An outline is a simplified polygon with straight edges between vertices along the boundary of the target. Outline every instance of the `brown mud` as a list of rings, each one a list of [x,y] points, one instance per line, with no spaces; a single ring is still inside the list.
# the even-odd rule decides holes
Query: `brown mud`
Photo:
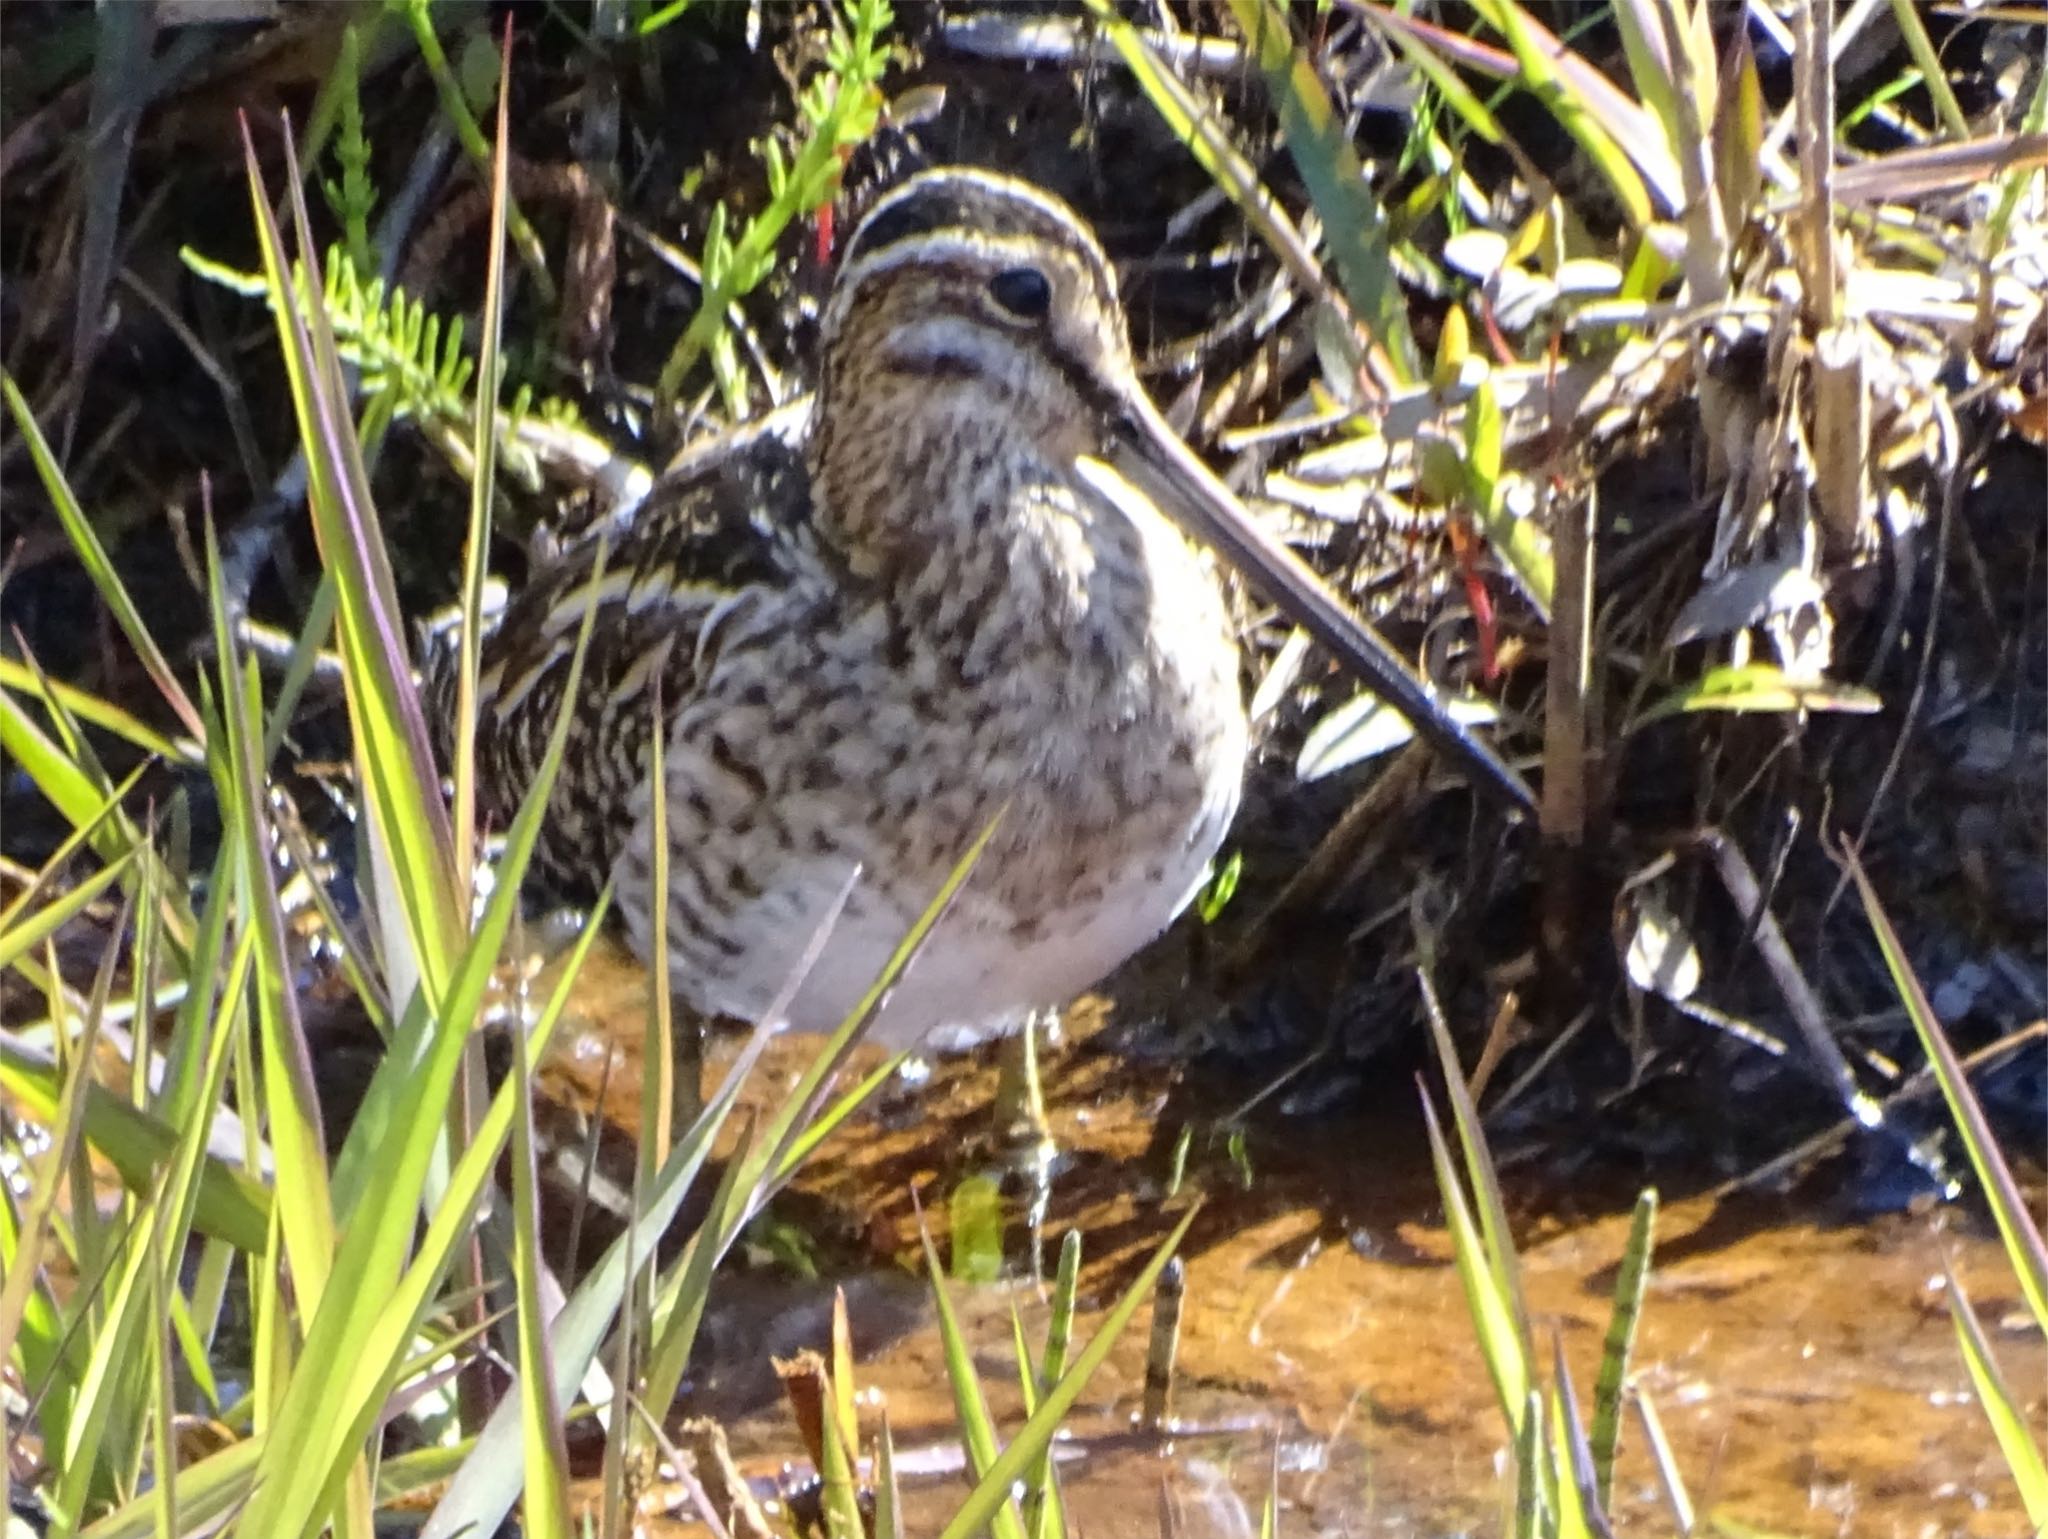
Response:
[[[1060,1448],[1072,1531],[1092,1535],[1252,1536],[1269,1482],[1277,1482],[1282,1533],[1294,1536],[1490,1532],[1511,1509],[1502,1418],[1469,1323],[1410,1087],[1395,1087],[1368,1109],[1307,1124],[1253,1114],[1235,1156],[1220,1128],[1249,1087],[1108,1049],[1112,1008],[1094,999],[1076,1008],[1046,1059],[1048,1110],[1062,1152],[1037,1242],[1048,1272],[1067,1229],[1083,1235],[1081,1341],[1198,1192],[1203,1205],[1186,1242],[1187,1288],[1170,1438],[1137,1426],[1146,1339],[1142,1313],[1090,1387]],[[1836,1223],[1815,1220],[1812,1202],[1701,1193],[1664,1206],[1634,1362],[1634,1384],[1653,1402],[1698,1511],[1781,1534],[2022,1536],[2027,1524],[1961,1360],[1945,1300],[1944,1259],[1996,1333],[1996,1349],[2038,1432],[2048,1426],[2048,1359],[1989,1226],[1957,1206]],[[762,1491],[802,1483],[794,1426],[774,1387],[770,1358],[827,1345],[832,1287],[845,1289],[867,1412],[885,1403],[900,1457],[912,1531],[936,1531],[965,1491],[942,1350],[922,1268],[918,1210],[945,1252],[949,1190],[981,1168],[996,1072],[988,1055],[937,1060],[927,1084],[903,1084],[826,1145],[774,1211],[809,1237],[821,1276],[804,1280],[773,1264],[732,1270],[716,1298],[681,1412],[724,1420],[742,1467]],[[1582,1405],[1589,1404],[1629,1217],[1627,1195],[1593,1206],[1513,1214],[1538,1353],[1559,1342]],[[635,964],[600,946],[581,996],[581,1023],[545,1076],[554,1096],[589,1103],[604,1082],[608,1121],[629,1130],[640,1095],[633,1055],[645,982]],[[1022,1424],[1010,1346],[1013,1307],[1036,1343],[1048,1314],[1021,1208],[1009,1231],[1010,1282],[950,1285],[999,1424]],[[1625,1420],[1613,1511],[1618,1531],[1661,1531],[1671,1520],[1639,1419]],[[816,1042],[778,1041],[756,1081],[768,1095],[798,1070]],[[1181,1129],[1193,1129],[1181,1192],[1167,1194]],[[714,1044],[712,1074],[731,1055]]]

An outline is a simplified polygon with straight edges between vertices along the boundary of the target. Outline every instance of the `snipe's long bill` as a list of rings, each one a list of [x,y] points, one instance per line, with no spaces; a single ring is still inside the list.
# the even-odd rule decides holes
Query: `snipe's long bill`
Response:
[[[1483,790],[1517,813],[1533,813],[1537,807],[1529,784],[1488,745],[1445,709],[1429,685],[1295,553],[1258,523],[1242,504],[1181,441],[1140,386],[1132,382],[1124,424],[1139,477],[1150,489],[1150,497],[1185,529],[1220,554],[1263,595],[1325,647],[1360,680],[1394,706],[1439,753],[1462,766]],[[1080,472],[1107,494],[1115,495],[1100,470],[1083,462]]]
[[[816,403],[800,435],[745,432],[660,481],[598,566],[596,540],[576,544],[536,574],[484,639],[476,742],[481,811],[502,826],[520,803],[559,709],[572,712],[573,740],[536,853],[541,870],[572,894],[613,881],[629,935],[651,953],[654,872],[665,868],[671,986],[696,1011],[752,1019],[765,1013],[856,869],[861,875],[783,1019],[800,1029],[830,1030],[859,997],[971,842],[1006,808],[981,864],[872,1028],[886,1040],[1001,1029],[1083,992],[1162,930],[1196,893],[1236,811],[1248,740],[1237,649],[1214,570],[1186,536],[1211,544],[1490,790],[1527,809],[1529,791],[1308,568],[1259,526],[1165,425],[1136,377],[1112,269],[1085,223],[1044,191],[978,170],[940,169],[913,176],[876,203],[848,242],[823,320]],[[437,721],[452,722],[452,647],[425,666]],[[579,693],[563,699],[579,622],[597,608]],[[664,782],[649,775],[654,732],[664,743]],[[655,798],[665,810],[666,850],[654,850]]]

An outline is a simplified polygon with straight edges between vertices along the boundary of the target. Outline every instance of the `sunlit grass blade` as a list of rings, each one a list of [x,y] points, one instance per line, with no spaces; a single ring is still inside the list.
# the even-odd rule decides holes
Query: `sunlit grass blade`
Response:
[[[405,1360],[414,1335],[449,1264],[509,1138],[514,1117],[513,1098],[524,1088],[510,1079],[501,1086],[450,1176],[442,1199],[408,1267],[387,1292],[376,1296],[363,1311],[348,1340],[361,1343],[352,1356],[325,1352],[321,1360],[349,1364],[350,1374],[322,1380],[316,1367],[302,1365],[291,1391],[330,1394],[335,1412],[351,1418],[330,1442],[337,1455],[357,1446],[384,1405],[385,1395]],[[601,901],[531,1032],[528,1052],[536,1058],[543,1052],[563,1014],[577,972],[601,929],[604,905]],[[333,1289],[347,1285],[362,1268],[351,1237],[337,1258]],[[521,1428],[517,1399],[504,1402],[513,1449],[517,1450]],[[291,1445],[280,1432],[273,1434],[268,1453],[289,1463]],[[321,1320],[315,1319],[315,1339],[309,1341],[305,1360],[312,1365]],[[386,1222],[373,1210],[358,1215],[356,1223]]]
[[[1769,663],[1711,666],[1698,680],[1682,685],[1647,708],[1627,724],[1623,733],[1631,733],[1655,722],[1681,714],[1711,712],[1783,714],[1798,711],[1834,711],[1852,714],[1875,714],[1883,709],[1883,698],[1863,686],[1822,679],[1800,679]]]
[[[1684,206],[1683,181],[1654,117],[1510,0],[1475,0],[1474,8],[1509,41],[1511,53],[1378,4],[1364,7],[1385,29],[1439,55],[1446,62],[1495,79],[1517,82],[1541,100],[1580,144],[1614,190],[1635,230],[1646,228],[1656,209],[1670,215]]]
[[[1139,32],[1105,0],[1088,0],[1090,14],[1119,54],[1165,124],[1236,207],[1305,293],[1333,303],[1330,286],[1309,244],[1259,178],[1257,172],[1212,113],[1184,85]],[[1339,330],[1336,341],[1346,351],[1346,370],[1355,370],[1364,358],[1349,327]]]
[[[1921,7],[1910,0],[1892,0],[1891,9],[1900,34],[1920,72],[1921,84],[1925,88],[1946,133],[1956,141],[1970,138],[1971,127],[1954,91],[1949,72],[1927,30]]]
[[[947,1375],[954,1401],[955,1419],[971,1476],[980,1482],[993,1466],[1000,1452],[994,1424],[984,1397],[974,1355],[955,1314],[940,1259],[920,1209],[919,1226]],[[1024,1539],[1026,1529],[1006,1485],[1000,1500],[983,1520],[993,1539]]]
[[[2001,1373],[1982,1325],[1952,1269],[1947,1273],[1947,1294],[1958,1339],[1978,1400],[1992,1426],[2007,1467],[2019,1489],[2028,1520],[2037,1533],[2048,1527],[2048,1463],[2030,1428],[2024,1404],[2012,1394]]]
[[[391,932],[385,950],[396,999],[410,992],[405,980],[415,967],[437,1004],[449,988],[456,944],[467,909],[455,884],[451,835],[411,669],[387,555],[349,415],[333,337],[322,303],[318,263],[310,243],[296,157],[287,134],[285,148],[305,283],[296,282],[262,186],[260,167],[245,123],[245,162],[264,264],[308,469],[308,495],[322,560],[337,584],[337,634],[344,665],[346,695],[372,843],[379,912]]]
[[[261,717],[260,684],[253,660],[244,668],[230,631],[217,541],[209,523],[207,546],[215,636],[221,673],[219,703],[226,736],[226,763],[217,767],[217,783],[231,842],[240,855],[241,917],[257,937],[255,987],[265,1108],[274,1182],[295,1291],[308,1317],[317,1309],[333,1257],[336,1233],[322,1120],[297,1003],[297,989],[275,882],[276,867],[265,809],[265,767],[255,759]]]
[[[982,1531],[1007,1504],[1011,1487],[1047,1449],[1079,1397],[1147,1297],[1200,1211],[1199,1203],[1188,1210],[1104,1318],[1093,1337],[1029,1419],[977,1482],[972,1492],[942,1530],[939,1539],[966,1539]]]
[[[152,1468],[163,1470],[176,1469],[177,1459],[174,1440],[177,1418],[172,1369],[171,1323],[177,1291],[177,1265],[167,1261],[162,1229],[152,1229],[148,1268],[150,1281],[149,1308],[154,1328],[149,1331],[149,1379],[148,1414]],[[180,1532],[175,1480],[160,1480],[153,1482],[158,1514],[158,1531],[166,1539]]]
[[[860,1513],[856,1485],[856,1454],[848,1442],[846,1424],[836,1412],[835,1402],[846,1391],[841,1382],[827,1369],[819,1387],[821,1400],[819,1476],[827,1539],[864,1539],[865,1529]]]
[[[901,1055],[868,1076],[821,1115],[815,1105],[859,1032],[971,872],[995,826],[993,821],[962,861],[861,1002],[825,1044],[765,1126],[745,1136],[731,1157],[700,1233],[693,1236],[663,1293],[657,1318],[662,1337],[645,1373],[647,1402],[664,1406],[672,1401],[703,1313],[711,1272],[753,1213],[824,1137],[893,1074]],[[675,1146],[630,1232],[616,1240],[575,1290],[554,1323],[555,1392],[565,1403],[587,1371],[628,1287],[628,1257],[650,1254],[684,1202],[769,1035],[776,1011],[768,1013],[708,1105]],[[495,1412],[423,1530],[422,1539],[450,1539],[493,1530],[509,1513],[519,1490],[517,1413],[509,1404]],[[794,973],[799,980],[808,967],[807,958]]]
[[[1532,1374],[1524,1330],[1515,1303],[1504,1286],[1466,1198],[1430,1097],[1424,1092],[1422,1101],[1433,1164],[1444,1206],[1445,1219],[1475,1332],[1506,1421],[1518,1435],[1523,1431],[1522,1416],[1531,1390]]]
[[[1526,1364],[1531,1352],[1527,1305],[1522,1290],[1505,1205],[1477,1109],[1473,1102],[1428,968],[1417,970],[1427,1015],[1454,1117],[1473,1198],[1476,1203],[1485,1259],[1498,1297],[1508,1305],[1520,1349],[1518,1354]]]
[[[1065,1374],[1078,1293],[1082,1240],[1079,1230],[1070,1228],[1062,1240],[1059,1263],[1050,1303],[1045,1347],[1026,1401],[1028,1415],[1036,1413],[1037,1406]],[[1031,1539],[1060,1539],[1066,1529],[1052,1452],[1049,1444],[1026,1478],[1025,1521]]]
[[[382,1131],[378,1181],[363,1186],[332,1272],[333,1291],[312,1318],[303,1358],[286,1391],[259,1471],[249,1519],[256,1531],[300,1535],[318,1528],[380,1406],[405,1349],[511,1129],[505,1086],[451,1176],[410,1266],[406,1265],[433,1157],[472,1024],[517,912],[519,891],[561,763],[596,606],[586,606],[559,711],[532,787],[510,826],[494,891],[430,1019],[425,994],[416,994],[395,1046],[380,1066],[370,1092],[380,1116],[372,1128],[368,1104],[344,1147],[344,1158]]]
[[[135,857],[132,852],[97,871],[18,921],[0,924],[0,970],[4,970],[53,935],[98,899],[105,889],[123,876]]]
[[[839,1429],[840,1437],[850,1454],[857,1455],[859,1440],[857,1381],[849,1317],[844,1289],[835,1287],[833,1300],[829,1370],[832,1394],[828,1405]]]
[[[933,899],[890,956],[865,994],[829,1037],[769,1119],[754,1148],[705,1225],[711,1239],[700,1233],[663,1293],[657,1317],[660,1322],[646,1373],[647,1394],[652,1403],[667,1404],[679,1388],[705,1304],[711,1274],[722,1255],[770,1195],[792,1176],[806,1155],[894,1071],[903,1054],[871,1075],[822,1116],[819,1109],[834,1077],[906,968],[910,966],[975,869],[1008,809],[1002,806],[955,865]],[[835,906],[785,990],[790,993],[814,961],[838,912]],[[776,1002],[761,1024],[772,1024],[787,1006],[787,999]],[[839,896],[842,904],[860,875],[856,870]]]
[[[1552,1487],[1557,1495],[1558,1539],[1612,1539],[1612,1532],[1595,1491],[1596,1477],[1561,1337],[1554,1335],[1550,1428]]]
[[[60,1367],[60,1356],[65,1348],[65,1330],[53,1289],[47,1286],[43,1262],[48,1231],[47,1217],[38,1222],[32,1209],[37,1202],[54,1202],[58,1184],[52,1179],[47,1199],[30,1191],[31,1213],[27,1219],[16,1209],[17,1195],[11,1184],[0,1184],[0,1270],[6,1278],[0,1293],[0,1340],[11,1344],[7,1360],[25,1385],[44,1386],[37,1416],[43,1427],[61,1430],[68,1416],[71,1376]],[[76,1142],[61,1122],[51,1129],[54,1147],[69,1150]],[[52,1164],[52,1174],[62,1168],[62,1160]]]
[[[1599,1504],[1604,1511],[1611,1503],[1614,1460],[1618,1449],[1624,1391],[1647,1280],[1658,1200],[1654,1187],[1639,1194],[1615,1284],[1613,1310],[1604,1346],[1596,1388],[1590,1446]]]
[[[244,1439],[179,1467],[177,1499],[187,1535],[205,1535],[221,1532],[245,1502],[252,1470],[261,1445],[258,1440]],[[147,1495],[113,1510],[80,1531],[78,1539],[153,1539],[157,1532],[154,1502]]]
[[[0,388],[52,504],[84,568],[149,675],[193,740],[204,741],[204,730],[200,715],[174,674],[115,569],[111,559],[70,490],[64,474],[11,375],[0,371]]]
[[[480,331],[469,517],[463,560],[454,746],[449,772],[454,780],[453,835],[459,892],[472,892],[476,842],[474,753],[478,720],[477,681],[480,668],[483,602],[497,461],[497,399],[500,386],[506,222],[509,203],[507,172],[511,19],[507,17],[500,68],[496,134],[491,156],[490,230],[485,269],[486,284]],[[423,6],[415,12],[416,25],[423,21]]]
[[[29,1182],[27,1218],[16,1224],[12,1185],[0,1200],[6,1227],[0,1238],[0,1259],[4,1259],[5,1279],[0,1298],[0,1361],[11,1361],[18,1345],[22,1381],[40,1401],[40,1424],[49,1442],[65,1445],[78,1385],[73,1365],[63,1360],[65,1325],[56,1301],[44,1287],[46,1250],[64,1188],[63,1174],[78,1156],[83,1137],[88,1094],[96,1081],[86,1067],[77,1067],[64,1078],[54,1116],[46,1122],[50,1142]],[[96,1011],[86,1016],[71,1054],[74,1065],[90,1065],[102,1016]]]
[[[553,1378],[542,1292],[536,1163],[532,1109],[532,1067],[525,1031],[514,1028],[514,1071],[505,1088],[511,1092],[513,1261],[526,1485],[521,1510],[521,1530],[540,1539],[569,1539],[571,1524],[568,1490],[568,1454],[560,1403],[551,1392]]]
[[[1546,622],[1551,619],[1556,587],[1556,567],[1549,544],[1535,518],[1518,517],[1509,509],[1504,478],[1505,423],[1495,383],[1490,375],[1479,383],[1467,404],[1464,421],[1465,453],[1464,468],[1475,517],[1492,548],[1496,551]]]
[[[77,823],[52,852],[43,865],[0,912],[0,936],[23,919],[46,894],[60,887],[70,863],[81,849],[89,847],[103,824],[114,817],[147,768],[139,767],[125,781],[104,797],[96,813]],[[118,864],[134,858],[137,852],[133,846],[123,849],[112,864]]]
[[[896,1468],[892,1434],[887,1414],[884,1410],[879,1430],[873,1483],[875,1496],[874,1539],[904,1539],[901,1492]]]
[[[60,1455],[53,1508],[75,1522],[92,1502],[114,1494],[103,1478],[102,1441],[113,1421],[126,1420],[134,1400],[132,1383],[145,1365],[147,1354],[137,1355],[138,1333],[149,1328],[151,1286],[148,1273],[153,1256],[181,1258],[197,1204],[210,1119],[193,1115],[178,1132],[172,1155],[144,1196],[136,1202],[125,1255],[118,1261],[104,1316],[95,1333],[87,1365],[78,1382],[75,1408]],[[230,1003],[217,1014],[203,1075],[211,1106],[219,1103],[240,995],[229,995]],[[232,973],[238,980],[246,976],[246,962]]]
[[[1872,884],[1854,849],[1845,844],[1843,854],[1896,990],[1944,1096],[1999,1229],[2000,1236],[2032,1316],[2040,1328],[2048,1331],[2048,1249],[1979,1103]]]
[[[555,1396],[565,1404],[587,1372],[624,1297],[640,1257],[653,1252],[692,1189],[737,1098],[740,1080],[730,1077],[690,1129],[677,1141],[630,1228],[612,1243],[571,1294],[551,1326]],[[477,1532],[492,1532],[511,1510],[519,1491],[518,1459],[520,1426],[517,1404],[508,1400],[495,1411],[423,1529],[421,1539],[455,1539]]]
[[[1637,230],[1646,228],[1654,214],[1649,191],[1655,190],[1658,211],[1668,215],[1684,207],[1682,179],[1652,115],[1610,83],[1594,66],[1566,46],[1513,0],[1475,0],[1474,8],[1507,39],[1519,67],[1521,84],[1542,101],[1605,177]]]
[[[490,175],[493,157],[454,68],[449,63],[434,24],[432,0],[404,0],[392,7],[408,21],[443,110],[467,153],[483,174]],[[547,264],[544,244],[509,192],[500,199],[522,262],[544,303],[554,304],[557,289]],[[497,242],[502,250],[502,235]]]
[[[1643,1426],[1645,1442],[1675,1526],[1681,1534],[1691,1534],[1696,1526],[1696,1510],[1650,1394],[1639,1389],[1633,1399]]]
[[[152,728],[131,713],[93,693],[59,681],[47,679],[10,657],[0,657],[0,685],[22,692],[43,695],[46,691],[77,719],[101,729],[166,762],[186,766],[196,766],[204,759],[201,745],[188,737],[169,738]]]
[[[149,1192],[157,1178],[157,1171],[178,1146],[179,1131],[157,1117],[140,1110],[105,1087],[93,1082],[85,1086],[84,1129],[87,1142],[111,1163],[130,1191]],[[252,1253],[263,1250],[271,1204],[268,1190],[213,1150],[202,1163],[193,1217],[194,1228]],[[0,1089],[19,1104],[25,1114],[44,1126],[52,1126],[67,1077],[49,1057],[6,1033],[0,1033]],[[249,960],[244,954],[236,964],[245,969]]]
[[[1444,100],[1467,129],[1489,144],[1501,144],[1506,136],[1488,107],[1467,87],[1440,49],[1431,46],[1416,32],[1431,30],[1400,11],[1374,4],[1361,3],[1356,7],[1393,42],[1405,60],[1415,67]]]
[[[76,830],[86,831],[86,841],[103,862],[112,864],[132,855],[137,864],[123,876],[123,887],[132,894],[139,891],[140,871],[161,862],[121,805],[116,789],[96,766],[82,761],[37,725],[12,693],[0,688],[0,759],[29,777],[37,789]],[[173,944],[181,953],[190,946],[194,920],[182,892],[173,883],[155,883]],[[58,722],[65,721],[62,699],[44,691],[44,700]]]
[[[1405,298],[1393,265],[1386,218],[1338,114],[1307,56],[1294,44],[1287,14],[1274,0],[1231,0],[1232,14],[1249,40],[1277,106],[1287,147],[1326,226],[1326,242],[1345,294],[1375,344],[1373,355],[1382,387],[1395,388],[1413,386],[1422,376],[1420,356],[1409,327]]]

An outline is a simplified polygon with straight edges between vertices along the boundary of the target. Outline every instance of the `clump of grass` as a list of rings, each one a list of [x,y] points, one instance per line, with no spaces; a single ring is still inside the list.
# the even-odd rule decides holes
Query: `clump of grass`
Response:
[[[32,1164],[29,1201],[0,1195],[0,1334],[25,1385],[46,1468],[35,1494],[56,1533],[118,1536],[213,1531],[258,1536],[373,1533],[389,1507],[444,1482],[426,1534],[489,1533],[517,1507],[526,1533],[573,1533],[564,1422],[580,1398],[608,1420],[606,1534],[625,1531],[620,1471],[676,1395],[720,1262],[767,1199],[897,1066],[888,1062],[836,1096],[832,1089],[868,1017],[968,876],[987,836],[969,852],[867,995],[771,1111],[739,1134],[701,1222],[670,1266],[656,1266],[657,1244],[706,1173],[769,1030],[764,1021],[723,1083],[684,1125],[643,1127],[632,1221],[588,1275],[560,1290],[540,1257],[531,1083],[605,912],[602,898],[548,997],[512,1028],[512,1073],[485,1092],[480,1050],[486,992],[509,951],[520,883],[563,752],[568,721],[557,721],[535,784],[510,826],[488,896],[476,904],[469,736],[457,733],[454,817],[442,800],[343,375],[333,312],[350,308],[313,259],[298,167],[287,140],[294,265],[247,147],[250,196],[309,471],[309,496],[327,593],[299,645],[337,649],[362,799],[369,944],[350,943],[351,977],[388,1039],[360,1110],[331,1161],[284,928],[267,780],[296,692],[271,697],[242,649],[210,528],[206,544],[216,667],[189,696],[91,533],[11,379],[6,400],[88,567],[189,737],[174,745],[82,692],[49,685],[29,661],[0,678],[0,730],[12,758],[75,826],[44,872],[0,917],[0,958],[42,987],[49,1013],[39,1026],[0,1041],[0,1084],[49,1134]],[[1185,1228],[1185,1219],[1085,1350],[1029,1364],[1035,1413],[1006,1447],[983,1417],[969,1424],[982,1478],[949,1535],[995,1523],[1021,1535],[1011,1484],[1031,1470],[1032,1539],[1060,1532],[1047,1446]],[[136,825],[93,753],[80,716],[203,766],[222,810],[223,836],[196,912],[153,824]],[[465,677],[473,680],[497,418],[499,283],[507,225],[501,85],[491,264],[470,432],[476,476],[464,597]],[[466,1405],[456,1445],[387,1457],[386,1433],[497,1337],[517,1377],[495,1407]],[[90,986],[81,994],[58,969],[51,937],[114,893],[122,909]],[[429,363],[422,388],[460,393],[470,361],[408,322],[392,345]],[[98,1057],[124,969],[131,989],[129,1088],[101,1085]],[[219,1428],[212,1452],[182,1454],[173,1432],[197,1408]],[[953,1331],[948,1359],[969,1408],[972,1364]],[[499,1161],[511,1153],[510,1204],[490,1201]],[[230,1304],[249,1321],[241,1346],[223,1328]],[[884,1492],[894,1492],[886,1432],[878,1456]],[[97,1159],[111,1161],[119,1191],[97,1185]],[[850,1489],[851,1463],[833,1468],[836,1491]],[[66,881],[89,852],[98,869]]]
[[[772,136],[761,141],[760,152],[770,200],[734,237],[729,212],[722,202],[714,208],[706,233],[701,265],[702,287],[697,312],[664,363],[656,390],[659,401],[674,402],[693,366],[708,353],[721,394],[735,415],[745,410],[745,389],[727,313],[732,304],[757,288],[773,270],[777,244],[790,223],[827,207],[836,193],[845,155],[874,132],[883,105],[879,83],[891,57],[885,36],[894,19],[888,0],[852,0],[845,24],[836,21],[821,73],[801,91],[798,102],[803,138],[791,157]]]

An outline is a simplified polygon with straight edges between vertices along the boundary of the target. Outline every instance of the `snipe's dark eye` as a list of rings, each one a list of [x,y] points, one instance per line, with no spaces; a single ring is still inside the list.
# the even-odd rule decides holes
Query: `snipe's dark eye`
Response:
[[[998,272],[989,282],[989,293],[996,302],[1012,315],[1020,319],[1032,321],[1042,319],[1049,313],[1052,297],[1051,285],[1045,274],[1035,268],[1019,267]]]

